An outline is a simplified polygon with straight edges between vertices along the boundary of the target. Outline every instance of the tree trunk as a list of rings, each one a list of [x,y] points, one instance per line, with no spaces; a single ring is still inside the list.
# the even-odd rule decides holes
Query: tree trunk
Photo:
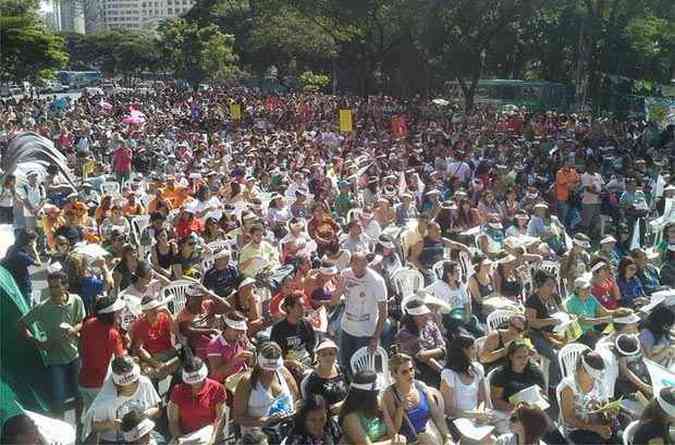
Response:
[[[588,100],[589,78],[589,71],[591,63],[592,50],[591,52],[592,40],[588,26],[589,18],[583,18],[580,25],[577,56],[577,64],[575,76],[575,99],[577,111],[587,111],[589,107]],[[588,11],[588,14],[592,14],[592,11]]]

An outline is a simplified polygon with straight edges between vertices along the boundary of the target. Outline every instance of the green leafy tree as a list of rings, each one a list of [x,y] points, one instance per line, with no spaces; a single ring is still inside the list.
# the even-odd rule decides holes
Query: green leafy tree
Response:
[[[2,0],[0,4],[0,48],[2,59],[0,65],[0,78],[4,81],[12,80],[19,81],[53,77],[54,71],[64,66],[68,60],[63,39],[45,28],[36,14],[37,2],[31,1],[16,1]]]
[[[194,87],[205,80],[225,81],[235,76],[237,72],[237,58],[233,50],[234,39],[231,35],[223,34],[216,25],[201,26],[180,18],[163,22],[158,29],[160,34],[159,45],[162,55],[179,78],[186,80]]]
[[[328,75],[320,73],[315,73],[311,71],[306,71],[301,74],[299,78],[302,85],[303,91],[313,92],[317,92],[322,90],[327,87],[330,82],[330,78]]]

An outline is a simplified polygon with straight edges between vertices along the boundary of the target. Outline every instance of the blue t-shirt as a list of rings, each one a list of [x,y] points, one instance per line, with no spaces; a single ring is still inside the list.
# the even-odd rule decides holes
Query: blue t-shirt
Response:
[[[3,265],[13,277],[18,287],[24,294],[24,296],[29,296],[32,290],[32,287],[28,267],[36,264],[33,258],[21,249],[10,248],[11,250],[2,262]]]

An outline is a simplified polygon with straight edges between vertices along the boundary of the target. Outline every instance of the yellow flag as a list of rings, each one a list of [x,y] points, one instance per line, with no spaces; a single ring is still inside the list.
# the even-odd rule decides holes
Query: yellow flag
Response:
[[[234,103],[230,104],[229,109],[232,120],[240,120],[241,118],[241,108],[240,104],[239,104]]]
[[[352,110],[339,110],[339,116],[340,132],[352,132]]]

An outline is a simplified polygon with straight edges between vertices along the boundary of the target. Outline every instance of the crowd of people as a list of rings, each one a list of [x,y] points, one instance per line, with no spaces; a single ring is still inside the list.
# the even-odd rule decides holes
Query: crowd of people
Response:
[[[188,93],[168,86],[140,94],[128,92],[55,101],[49,98],[8,99],[0,104],[0,141],[4,153],[10,140],[30,131],[49,139],[65,155],[76,182],[72,185],[56,166],[4,175],[0,195],[0,219],[15,228],[15,242],[0,264],[12,275],[29,309],[17,326],[29,346],[43,352],[44,378],[50,382],[50,415],[61,419],[74,397],[79,442],[139,444],[434,444],[619,444],[627,434],[633,444],[672,443],[670,426],[675,420],[675,390],[651,379],[652,363],[669,372],[675,353],[671,332],[675,319],[675,130],[646,122],[483,105],[470,114],[423,99],[363,98],[303,94],[272,96],[241,88]],[[3,443],[37,440],[30,421],[20,417],[5,424]],[[46,269],[48,289],[35,292],[31,270]],[[351,110],[351,124],[339,123],[339,110]]]

